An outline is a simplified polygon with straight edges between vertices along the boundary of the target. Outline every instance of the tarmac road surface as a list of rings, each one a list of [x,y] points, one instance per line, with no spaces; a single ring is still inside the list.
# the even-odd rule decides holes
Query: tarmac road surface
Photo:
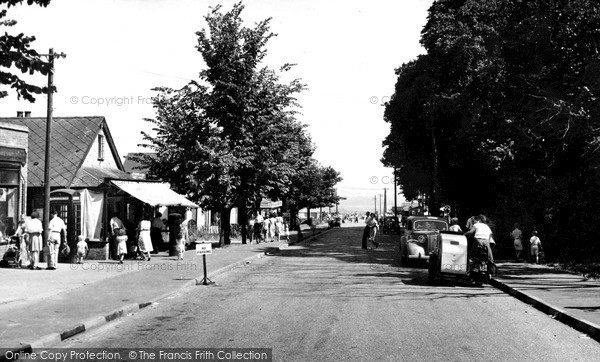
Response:
[[[204,348],[272,348],[273,359],[279,361],[410,360],[482,360],[505,361],[513,360],[558,361],[570,360],[597,361],[600,356],[600,344],[544,314],[490,286],[479,288],[458,284],[428,285],[426,268],[400,268],[394,261],[394,251],[398,236],[381,235],[379,250],[360,250],[361,228],[344,227],[326,232],[313,241],[302,243],[219,276],[216,286],[198,286],[182,290],[179,294],[134,314],[64,341],[57,347],[74,348],[120,348],[179,347],[191,349]]]

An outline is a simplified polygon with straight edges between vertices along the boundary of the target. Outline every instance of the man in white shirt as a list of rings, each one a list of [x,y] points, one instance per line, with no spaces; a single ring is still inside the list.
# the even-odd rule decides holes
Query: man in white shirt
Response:
[[[473,224],[470,230],[465,233],[465,235],[473,235],[475,240],[475,245],[485,246],[488,252],[489,261],[493,262],[494,261],[492,252],[490,244],[490,238],[492,235],[492,231],[489,226],[482,222],[481,218],[478,216],[473,216]]]
[[[57,263],[58,259],[58,254],[61,241],[61,231],[64,231],[65,235],[67,231],[66,226],[63,220],[59,217],[54,209],[51,213],[51,219],[48,225],[48,232],[47,244],[49,249],[49,253],[47,256],[47,270],[56,270]]]

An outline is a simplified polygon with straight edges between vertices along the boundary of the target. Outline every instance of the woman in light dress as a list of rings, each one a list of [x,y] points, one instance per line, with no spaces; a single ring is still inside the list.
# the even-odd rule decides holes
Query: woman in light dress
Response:
[[[38,219],[39,215],[37,211],[33,211],[31,215],[31,219],[26,222],[25,227],[25,232],[27,233],[28,241],[28,248],[30,255],[30,263],[29,268],[33,270],[40,270],[41,268],[37,266],[37,262],[39,259],[39,253],[43,248],[43,241],[42,237],[43,227],[41,221]]]
[[[142,257],[149,261],[150,261],[150,254],[153,250],[150,234],[151,224],[149,218],[146,214],[143,219],[139,222],[138,227],[138,234],[137,236],[139,251]]]

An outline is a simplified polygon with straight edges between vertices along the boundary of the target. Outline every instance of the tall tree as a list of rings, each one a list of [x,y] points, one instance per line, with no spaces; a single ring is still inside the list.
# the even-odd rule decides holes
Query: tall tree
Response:
[[[314,148],[304,126],[295,119],[297,104],[294,95],[306,87],[297,79],[282,84],[278,72],[259,65],[266,52],[265,45],[273,34],[269,32],[268,19],[259,23],[253,28],[245,28],[241,19],[242,3],[237,3],[231,11],[222,13],[219,5],[206,16],[207,28],[198,33],[198,48],[207,66],[200,73],[200,82],[192,82],[181,90],[158,88],[159,93],[154,99],[157,117],[149,121],[153,123],[155,135],[144,133],[145,144],[156,151],[156,157],[146,157],[143,161],[155,176],[171,182],[178,191],[185,193],[203,206],[221,214],[222,245],[230,242],[230,210],[237,206],[242,228],[242,241],[245,242],[248,212],[257,210],[263,196],[291,203],[300,195],[294,191],[297,175],[314,162],[312,155]],[[284,72],[292,68],[287,63],[279,71]],[[329,172],[324,179],[335,179]],[[329,184],[321,183],[327,189]]]
[[[40,94],[46,91],[46,88],[33,85],[22,79],[12,71],[15,69],[23,73],[33,74],[37,72],[47,76],[49,69],[49,63],[41,58],[37,51],[31,48],[32,43],[36,40],[34,36],[27,36],[22,33],[13,36],[6,31],[0,37],[0,84],[8,86],[16,91],[18,98],[23,98],[30,102],[35,102],[34,94]],[[17,24],[16,20],[6,19],[9,8],[22,4],[25,0],[0,0],[0,4],[4,4],[8,8],[0,10],[0,28],[5,27],[9,28]],[[36,4],[45,8],[50,2],[50,0],[27,0],[28,5]],[[0,99],[8,96],[7,90],[0,90]]]
[[[431,157],[430,163],[425,162],[425,170],[431,170],[436,161],[440,168],[434,181],[425,171],[425,182],[414,175],[400,175],[407,189],[433,188],[432,183],[437,182],[441,198],[448,203],[455,202],[463,212],[490,212],[502,220],[500,224],[511,225],[517,219],[532,227],[560,222],[562,232],[592,235],[599,233],[593,204],[600,198],[597,170],[599,127],[597,94],[600,33],[600,3],[588,0],[489,1],[459,0],[440,0],[433,3],[421,40],[428,54],[399,69],[396,91],[386,108],[386,119],[391,125],[391,131],[385,142],[387,148],[383,161],[402,169]],[[410,147],[408,142],[426,145],[431,141],[426,132],[413,132],[418,127],[426,128],[433,124],[438,156],[429,148]],[[584,184],[588,189],[585,198],[579,191]]]

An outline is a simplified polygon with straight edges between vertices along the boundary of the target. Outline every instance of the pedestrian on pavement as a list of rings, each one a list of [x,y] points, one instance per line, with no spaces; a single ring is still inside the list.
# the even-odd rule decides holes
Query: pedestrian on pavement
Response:
[[[186,238],[185,238],[183,230],[181,230],[178,234],[176,240],[176,248],[178,256],[178,260],[183,260],[184,252],[185,254],[186,244]]]
[[[365,215],[365,224],[366,224],[363,231],[362,242],[362,249],[367,249],[368,244],[368,240],[370,233],[370,229],[368,224],[371,218],[371,214],[367,211]]]
[[[530,239],[530,244],[531,256],[532,256],[535,263],[538,264],[539,262],[539,252],[540,252],[542,248],[541,246],[541,242],[538,236],[537,235],[537,231],[533,231],[532,233],[532,237]]]
[[[30,263],[29,268],[33,270],[38,270],[42,269],[37,265],[39,258],[39,253],[43,248],[43,241],[42,237],[43,227],[41,222],[39,219],[39,214],[37,211],[33,211],[30,216],[32,218],[26,222],[25,226],[25,230],[27,234],[28,244],[28,249],[30,252]]]
[[[150,256],[150,252],[153,251],[150,235],[151,222],[149,219],[148,215],[144,215],[144,216],[138,225],[137,232],[138,249],[141,256],[148,261],[151,260]]]
[[[89,252],[89,248],[87,242],[89,239],[85,238],[83,235],[79,235],[78,238],[78,242],[76,246],[77,252],[77,264],[81,264],[83,263],[83,259],[87,256]]]
[[[123,262],[124,258],[128,251],[127,248],[127,233],[125,229],[120,229],[119,231],[118,229],[118,234],[116,239],[117,241],[117,254],[119,258],[119,264],[123,264]]]
[[[161,245],[163,241],[162,238],[162,230],[164,226],[164,222],[162,218],[162,213],[157,211],[154,216],[156,216],[152,219],[151,226],[150,235],[153,248],[152,254],[158,254]]]
[[[462,230],[460,226],[458,225],[459,221],[457,217],[453,217],[452,219],[451,217],[451,225],[449,229],[449,231],[462,233]]]
[[[264,241],[262,234],[264,220],[260,212],[258,212],[255,219],[254,228],[254,239],[255,239],[257,244],[258,244],[262,241]]]
[[[47,263],[47,270],[56,270],[57,265],[59,248],[61,243],[61,231],[66,235],[66,226],[64,222],[58,215],[56,210],[51,210],[51,219],[48,225],[48,233],[47,244],[48,248]]]
[[[117,242],[116,238],[118,235],[118,230],[123,229],[124,227],[123,222],[119,219],[117,210],[112,213],[112,217],[109,222],[110,230],[110,251],[112,259],[118,260],[117,246]]]
[[[278,213],[275,219],[275,235],[277,242],[280,242],[281,240],[281,236],[283,233],[283,228],[284,224],[283,216],[282,218],[281,213]]]
[[[515,251],[515,257],[516,257],[515,261],[517,262],[521,261],[521,256],[523,249],[522,235],[522,231],[520,230],[520,226],[519,222],[514,224],[514,229],[511,233],[511,237],[513,238],[513,243]]]
[[[29,260],[29,253],[28,244],[25,236],[26,230],[26,214],[21,214],[18,225],[16,229],[15,234],[19,239],[19,259],[18,263],[19,267],[22,265],[27,265]]]
[[[247,237],[249,244],[252,244],[253,239],[254,231],[255,218],[251,218],[253,217],[249,218],[247,228]]]

